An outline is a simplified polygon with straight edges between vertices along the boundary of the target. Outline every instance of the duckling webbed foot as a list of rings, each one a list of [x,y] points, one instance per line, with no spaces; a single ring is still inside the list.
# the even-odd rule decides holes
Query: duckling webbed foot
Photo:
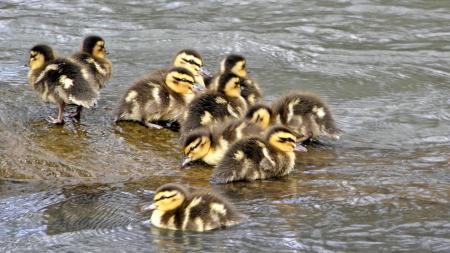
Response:
[[[68,116],[77,120],[80,120],[82,109],[84,107],[80,106],[77,106],[75,112],[70,113]]]
[[[47,121],[52,124],[64,124],[64,110],[65,104],[62,102],[58,104],[59,109],[58,113],[58,117],[56,119],[50,116],[48,117]]]

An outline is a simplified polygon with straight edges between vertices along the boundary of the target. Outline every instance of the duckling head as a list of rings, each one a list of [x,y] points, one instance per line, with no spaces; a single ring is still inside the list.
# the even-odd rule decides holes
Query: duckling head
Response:
[[[105,41],[99,36],[93,35],[85,38],[83,42],[81,50],[86,53],[90,54],[95,57],[101,58],[105,58],[108,53],[105,47]]]
[[[191,49],[186,49],[179,51],[175,56],[173,62],[174,67],[182,67],[187,69],[190,71],[195,75],[199,74],[203,74],[206,70],[203,65],[204,65],[203,59],[201,55],[196,51]]]
[[[221,74],[218,80],[218,86],[217,90],[220,92],[224,93],[226,96],[236,98],[241,96],[241,84],[244,80],[237,75],[231,72],[228,72]]]
[[[231,72],[237,75],[242,78],[247,77],[246,60],[243,56],[234,54],[232,54],[227,56],[222,60],[220,69],[220,73]]]
[[[293,150],[306,152],[306,148],[305,148],[296,141],[301,137],[291,130],[285,127],[281,126],[276,126],[269,129],[267,133],[266,139],[268,140],[269,144],[278,150],[286,153],[295,152]]]
[[[262,128],[264,130],[268,128],[271,122],[271,120],[273,116],[273,112],[271,108],[269,106],[261,104],[259,104],[253,106],[249,108],[245,116],[246,119]]]
[[[30,51],[29,62],[28,66],[29,66],[31,70],[33,70],[41,68],[47,62],[55,59],[56,57],[54,52],[51,47],[47,45],[39,44],[40,45],[35,45]]]
[[[182,161],[182,167],[187,167],[193,162],[198,160],[206,156],[210,150],[212,145],[212,139],[211,132],[207,130],[198,129],[191,132],[185,139],[183,145],[183,152],[186,158]]]
[[[156,190],[155,195],[153,199],[153,203],[150,209],[156,210],[164,212],[170,211],[180,207],[187,198],[188,192],[182,185],[169,183],[164,185],[160,187]]]
[[[169,70],[166,75],[165,80],[166,85],[173,91],[180,94],[184,95],[191,94],[195,93],[197,88],[195,81],[194,75],[188,70],[184,68],[178,67],[174,67]]]

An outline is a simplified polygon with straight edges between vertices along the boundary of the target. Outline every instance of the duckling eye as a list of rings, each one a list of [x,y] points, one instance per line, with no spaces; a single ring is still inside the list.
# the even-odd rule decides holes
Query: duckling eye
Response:
[[[168,199],[173,197],[177,195],[177,193],[175,193],[175,194],[167,196],[162,196],[159,198],[153,201],[156,202],[160,201],[164,199]]]
[[[201,67],[200,64],[197,63],[193,60],[188,60],[183,58],[184,61],[190,64],[195,65],[199,67]]]
[[[295,143],[295,140],[291,138],[287,137],[287,138],[280,137],[282,138],[279,138],[279,142],[283,143],[287,142],[291,142]]]

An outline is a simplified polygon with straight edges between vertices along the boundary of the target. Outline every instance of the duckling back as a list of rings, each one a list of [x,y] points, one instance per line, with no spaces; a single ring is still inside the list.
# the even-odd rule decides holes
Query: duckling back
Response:
[[[217,123],[222,122],[230,118],[240,118],[240,112],[236,110],[232,102],[224,95],[213,91],[198,95],[193,100],[189,105],[183,122],[181,128],[183,135],[187,134],[194,129],[201,127],[210,126]]]
[[[94,77],[97,85],[97,89],[101,89],[105,87],[107,81],[111,78],[112,70],[112,62],[105,58],[103,59],[94,57],[87,53],[83,52],[74,53],[70,58],[79,63],[83,65]]]
[[[273,104],[273,109],[277,116],[278,122],[291,128],[300,134],[313,138],[315,138],[322,135],[330,137],[334,139],[339,139],[339,135],[343,132],[337,128],[329,107],[315,94],[303,92],[297,92],[277,99]]]
[[[29,80],[35,91],[38,92],[42,99],[49,102],[58,103],[62,101],[67,104],[73,104],[82,106],[88,108],[92,107],[96,102],[98,98],[98,93],[95,89],[95,84],[92,78],[86,70],[80,65],[66,58],[58,58],[48,62],[42,69],[35,71],[30,71]]]

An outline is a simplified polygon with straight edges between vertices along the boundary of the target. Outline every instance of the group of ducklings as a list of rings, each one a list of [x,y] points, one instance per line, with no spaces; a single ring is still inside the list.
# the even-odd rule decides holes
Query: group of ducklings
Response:
[[[227,183],[235,181],[249,181],[283,176],[289,174],[294,168],[296,156],[295,151],[307,151],[301,143],[322,136],[338,139],[341,132],[337,127],[327,105],[317,96],[311,93],[294,92],[279,98],[270,105],[264,104],[260,85],[248,74],[245,57],[233,54],[228,55],[221,61],[219,71],[211,76],[205,68],[202,56],[194,50],[186,49],[177,53],[169,67],[146,74],[131,85],[123,96],[116,114],[115,121],[136,121],[150,128],[167,128],[180,131],[182,150],[185,157],[181,166],[186,167],[198,162],[215,167],[210,179],[210,183]],[[64,105],[72,104],[77,106],[76,111],[68,116],[79,118],[83,107],[89,108],[95,105],[98,99],[100,90],[111,77],[112,65],[108,59],[104,40],[98,36],[88,36],[82,42],[81,51],[67,57],[57,57],[51,47],[42,44],[34,46],[30,51],[28,81],[44,101],[53,102],[59,106],[58,118],[49,118],[50,123],[60,124],[64,122]],[[223,197],[210,193],[190,193],[182,185],[168,184],[160,187],[155,193],[151,223],[158,227],[173,229],[202,231],[237,224],[242,217]]]

